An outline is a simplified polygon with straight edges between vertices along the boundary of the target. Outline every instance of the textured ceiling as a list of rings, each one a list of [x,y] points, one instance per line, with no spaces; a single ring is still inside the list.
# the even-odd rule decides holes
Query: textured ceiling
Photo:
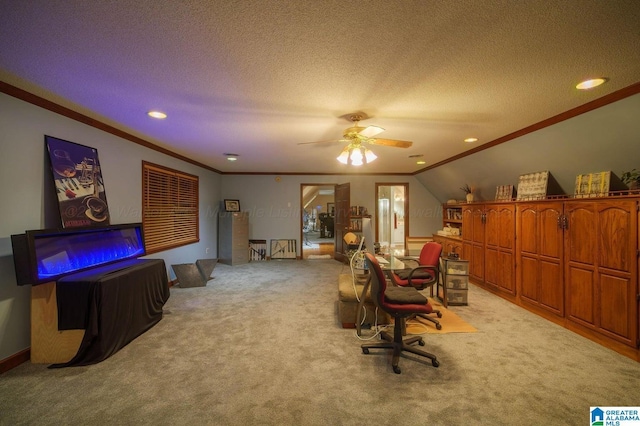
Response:
[[[640,4],[637,0],[487,1],[393,1],[387,0],[360,2],[308,0],[282,1],[215,1],[163,2],[144,0],[94,1],[3,0],[0,4],[0,79],[95,118],[223,172],[380,173],[412,173],[426,167],[408,156],[422,154],[427,166],[496,139],[640,81]],[[340,138],[349,123],[344,116],[360,110],[371,117],[360,125],[376,124],[387,130],[378,137],[414,141],[410,149],[371,146],[379,159],[359,168],[343,165],[334,160],[345,144],[298,145],[298,143]],[[605,85],[583,93],[573,89],[578,80],[603,75],[611,80]],[[144,114],[151,109],[161,109],[169,115],[165,121],[152,120]],[[239,162],[227,162],[223,153],[238,153]],[[481,140],[475,144],[464,144],[463,139],[473,135]]]

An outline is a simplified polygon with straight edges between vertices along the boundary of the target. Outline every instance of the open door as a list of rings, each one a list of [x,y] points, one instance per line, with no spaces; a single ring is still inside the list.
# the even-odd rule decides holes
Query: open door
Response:
[[[300,185],[301,191],[300,196],[301,206],[300,224],[301,256],[302,259],[307,259],[318,256],[318,258],[328,256],[333,257],[335,251],[334,242],[335,238],[334,231],[335,197],[335,183],[329,183],[323,184],[313,183],[311,184],[303,183]]]
[[[382,253],[396,255],[404,255],[406,239],[409,232],[409,217],[407,213],[409,210],[409,183],[403,183],[395,182],[393,183],[376,183],[376,236]]]
[[[346,250],[343,237],[349,230],[350,193],[350,183],[336,185],[335,190],[335,223],[334,227],[335,247],[334,258],[343,262],[347,262]]]

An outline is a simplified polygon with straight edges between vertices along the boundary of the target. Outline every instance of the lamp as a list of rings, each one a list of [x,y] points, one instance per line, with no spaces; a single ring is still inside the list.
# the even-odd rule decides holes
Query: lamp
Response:
[[[348,164],[352,165],[357,166],[370,163],[374,161],[377,157],[372,151],[364,147],[360,144],[348,144],[337,158],[338,161],[344,164]]]

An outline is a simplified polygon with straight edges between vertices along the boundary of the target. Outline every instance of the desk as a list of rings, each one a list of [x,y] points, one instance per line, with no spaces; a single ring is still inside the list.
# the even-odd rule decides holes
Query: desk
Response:
[[[162,308],[169,297],[168,280],[164,261],[160,259],[132,259],[117,264],[93,269],[61,278],[56,284],[58,311],[58,330],[86,329],[80,346],[75,356],[68,362],[52,365],[52,367],[62,367],[94,364],[104,360],[145,332],[162,319]]]
[[[398,258],[394,256],[386,256],[386,257],[375,255],[381,268],[385,273],[388,271],[402,269],[406,268],[405,264]],[[356,315],[356,332],[359,337],[361,334],[361,317],[365,299],[368,290],[369,290],[371,279],[371,275],[369,272],[367,279],[363,286],[362,292],[359,298],[358,309]]]

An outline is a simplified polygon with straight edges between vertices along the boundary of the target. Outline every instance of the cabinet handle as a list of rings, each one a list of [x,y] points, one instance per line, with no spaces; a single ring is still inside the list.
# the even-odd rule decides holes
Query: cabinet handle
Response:
[[[560,215],[557,220],[558,226],[559,228],[564,230],[568,229],[568,217],[565,215]]]

